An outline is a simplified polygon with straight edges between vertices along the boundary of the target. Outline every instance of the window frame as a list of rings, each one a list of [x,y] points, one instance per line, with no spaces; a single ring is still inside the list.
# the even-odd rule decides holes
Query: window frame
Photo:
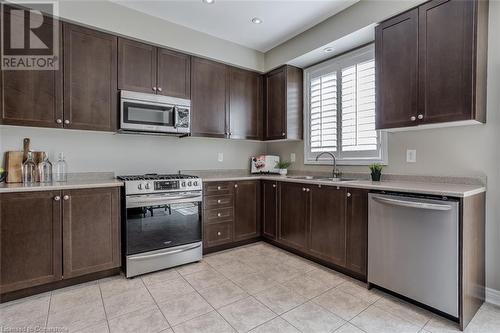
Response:
[[[375,58],[374,43],[362,47],[348,51],[340,55],[320,63],[304,69],[304,112],[303,116],[304,132],[304,164],[328,165],[332,164],[331,157],[327,155],[323,156],[316,162],[316,157],[322,152],[311,152],[310,120],[311,115],[310,104],[310,90],[311,78],[337,71],[337,87],[341,87],[337,91],[338,106],[340,105],[341,101],[340,97],[342,92],[341,83],[338,79],[341,74],[341,69],[361,62]],[[339,152],[342,142],[341,138],[342,126],[342,108],[337,107],[337,151],[328,151],[334,154],[337,160],[337,165],[368,165],[374,163],[379,163],[387,165],[388,159],[387,153],[388,149],[387,140],[387,132],[378,130],[378,143],[377,141],[378,148],[377,153],[372,156],[362,153],[368,151],[349,151]]]

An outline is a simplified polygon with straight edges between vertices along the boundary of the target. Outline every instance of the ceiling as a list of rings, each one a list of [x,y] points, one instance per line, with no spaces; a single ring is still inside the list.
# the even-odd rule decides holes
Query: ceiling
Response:
[[[259,0],[217,0],[212,4],[208,4],[200,0],[169,1],[149,0],[111,0],[114,2],[132,9],[229,41],[260,51],[265,52],[312,27],[329,17],[341,11],[360,0]],[[255,17],[260,18],[263,22],[259,24],[255,24],[250,21]]]

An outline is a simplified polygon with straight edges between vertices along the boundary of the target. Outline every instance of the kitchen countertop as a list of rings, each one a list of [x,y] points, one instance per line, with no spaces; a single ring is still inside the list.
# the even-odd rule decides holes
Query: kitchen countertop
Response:
[[[66,190],[71,189],[101,188],[108,187],[120,187],[124,185],[122,181],[115,179],[114,174],[110,173],[85,173],[83,174],[69,174],[67,182],[37,183],[30,185],[26,185],[22,183],[0,183],[0,193],[28,192],[37,191]]]
[[[318,185],[337,186],[343,187],[358,188],[386,191],[445,196],[452,197],[466,197],[487,191],[483,184],[461,184],[445,182],[427,181],[422,181],[422,177],[415,177],[419,181],[410,181],[407,176],[402,180],[391,179],[386,181],[374,182],[370,180],[362,179],[336,182],[314,179],[299,179],[276,175],[271,175],[251,174],[245,171],[230,170],[226,171],[204,171],[200,172],[192,171],[186,171],[186,173],[200,176],[204,182],[249,180],[256,179],[265,179],[285,182],[289,182]],[[441,177],[429,177],[429,179],[445,179]],[[291,174],[291,176],[295,176],[299,174]],[[307,175],[307,173],[302,174]]]

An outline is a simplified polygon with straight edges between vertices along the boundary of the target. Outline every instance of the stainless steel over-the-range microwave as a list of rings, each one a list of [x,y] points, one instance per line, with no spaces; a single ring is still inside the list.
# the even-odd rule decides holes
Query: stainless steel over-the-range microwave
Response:
[[[120,132],[147,133],[177,135],[182,136],[190,133],[190,108],[191,104],[190,100],[166,96],[151,94],[134,92],[122,90],[120,93]]]

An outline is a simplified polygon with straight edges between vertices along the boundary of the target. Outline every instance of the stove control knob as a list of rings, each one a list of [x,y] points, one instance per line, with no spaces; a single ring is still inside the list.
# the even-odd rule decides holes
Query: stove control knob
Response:
[[[181,185],[183,187],[187,186],[186,185],[186,183],[184,180]]]
[[[143,190],[141,189],[143,188],[141,183],[140,184],[139,183],[137,187],[139,190]]]
[[[192,186],[192,182],[190,180],[188,183],[188,186]]]
[[[146,183],[145,185],[145,189],[150,189],[150,183]]]
[[[193,184],[193,186],[198,186],[198,182],[196,180]]]

